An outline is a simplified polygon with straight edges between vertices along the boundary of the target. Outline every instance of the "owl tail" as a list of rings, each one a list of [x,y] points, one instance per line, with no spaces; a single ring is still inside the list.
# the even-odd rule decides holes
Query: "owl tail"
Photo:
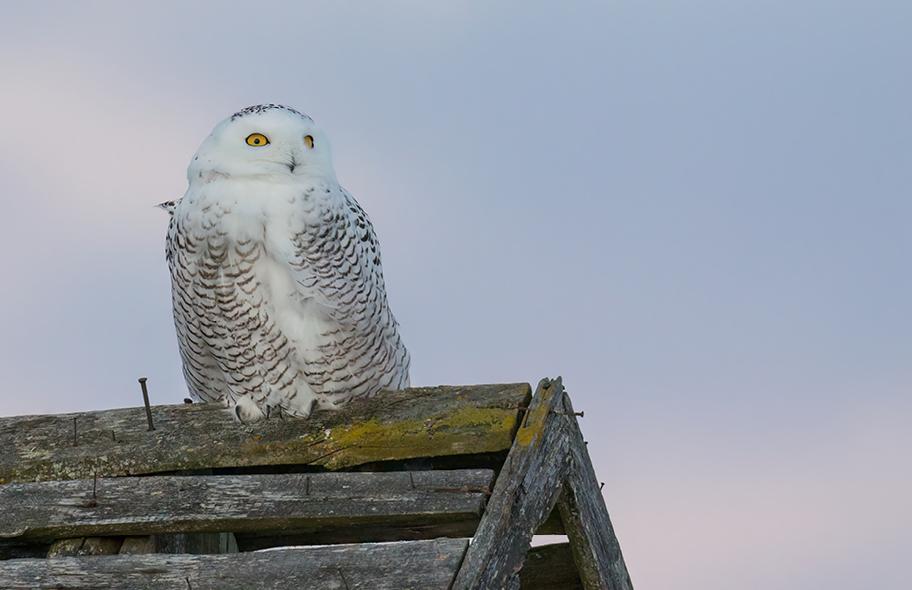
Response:
[[[176,200],[171,200],[160,203],[155,206],[167,212],[171,216],[173,216],[176,205],[179,199],[174,199]]]

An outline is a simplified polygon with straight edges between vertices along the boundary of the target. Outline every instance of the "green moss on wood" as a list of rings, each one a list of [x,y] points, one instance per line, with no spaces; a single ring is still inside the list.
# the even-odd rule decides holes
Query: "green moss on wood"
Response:
[[[251,425],[236,424],[225,410],[213,404],[201,404],[153,407],[155,431],[147,431],[142,407],[75,414],[0,418],[0,482],[55,480],[134,475],[214,468],[296,464],[320,466],[329,469],[343,469],[363,463],[503,451],[509,449],[531,392],[527,384],[421,388],[384,393],[374,398],[353,402],[338,412],[319,412],[306,419],[272,419]]]

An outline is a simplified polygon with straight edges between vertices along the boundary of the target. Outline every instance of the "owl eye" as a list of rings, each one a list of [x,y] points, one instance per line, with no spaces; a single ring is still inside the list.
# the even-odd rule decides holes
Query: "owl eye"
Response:
[[[246,137],[246,141],[247,145],[255,147],[261,147],[269,144],[270,143],[267,137],[260,133],[253,133]]]
[[[310,135],[306,135],[304,138],[304,142],[306,146],[310,149],[314,149],[314,138]]]

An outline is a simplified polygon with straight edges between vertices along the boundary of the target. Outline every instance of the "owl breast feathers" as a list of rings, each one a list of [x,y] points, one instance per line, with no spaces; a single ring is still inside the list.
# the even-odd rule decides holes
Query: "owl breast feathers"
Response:
[[[309,117],[284,106],[263,105],[243,110],[219,124],[202,145],[188,168],[189,187],[184,197],[166,208],[172,214],[165,249],[171,275],[174,316],[184,373],[191,396],[199,400],[224,402],[244,421],[260,420],[275,411],[306,417],[314,407],[337,408],[351,399],[409,386],[409,358],[387,300],[377,239],[370,221],[355,199],[338,184],[332,167],[328,141]]]

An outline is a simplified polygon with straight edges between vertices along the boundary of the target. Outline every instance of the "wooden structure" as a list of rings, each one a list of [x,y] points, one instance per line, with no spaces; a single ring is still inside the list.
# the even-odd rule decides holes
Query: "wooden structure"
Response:
[[[152,407],[148,420],[143,408],[0,419],[0,588],[137,589],[303,588],[324,589],[427,589],[572,588],[626,590],[632,587],[571,403],[558,379],[541,381],[534,395],[526,384],[409,389],[355,402],[336,412],[319,412],[306,420],[275,417],[253,425],[236,424],[215,404]],[[565,533],[570,542],[529,548],[535,533]]]

